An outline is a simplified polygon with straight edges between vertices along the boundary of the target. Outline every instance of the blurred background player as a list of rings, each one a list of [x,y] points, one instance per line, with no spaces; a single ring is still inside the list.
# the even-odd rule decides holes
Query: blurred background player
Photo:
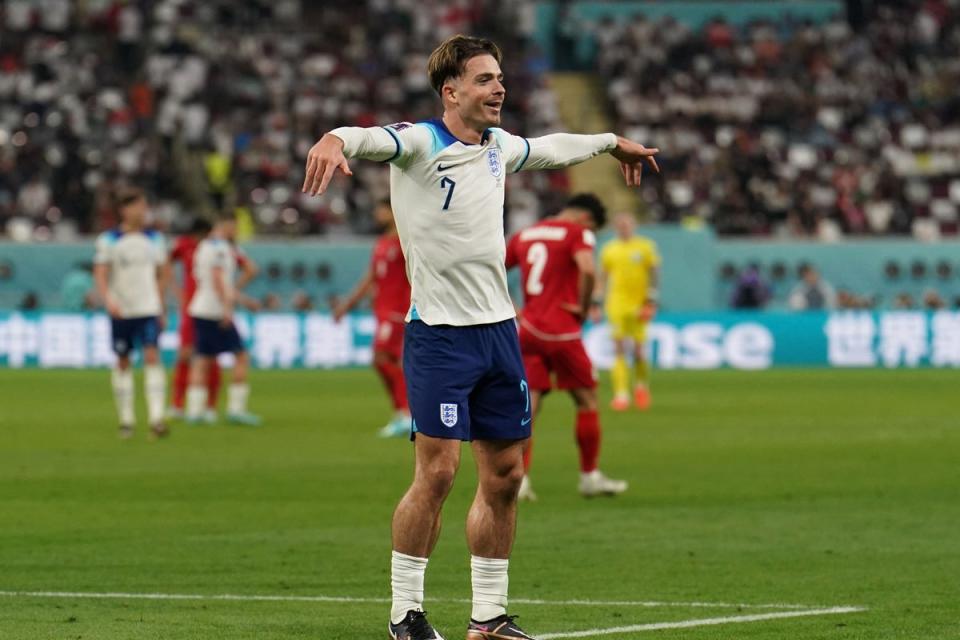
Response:
[[[183,283],[178,296],[180,300],[180,318],[179,333],[180,339],[173,381],[172,405],[167,415],[173,418],[183,418],[186,393],[189,383],[191,362],[195,340],[195,332],[194,323],[188,313],[188,309],[197,287],[194,271],[194,256],[200,242],[210,233],[212,226],[207,220],[198,217],[192,225],[189,233],[179,237],[170,253],[171,263],[181,262]],[[207,407],[203,420],[211,424],[217,420],[217,408],[221,377],[221,368],[215,357],[209,364],[207,376]],[[233,246],[237,266],[242,270],[236,282],[236,289],[241,292],[245,287],[258,274],[258,267],[238,247]]]
[[[247,412],[249,356],[234,323],[234,312],[237,302],[255,307],[255,303],[239,292],[235,283],[237,260],[233,244],[237,224],[231,216],[219,219],[208,237],[200,242],[196,250],[193,265],[197,288],[187,310],[195,329],[194,353],[190,374],[190,384],[187,391],[186,417],[188,422],[195,424],[203,420],[209,370],[219,354],[231,352],[235,357],[231,384],[228,389],[227,418],[231,423],[255,426],[261,423],[260,417]]]
[[[635,234],[635,217],[629,213],[621,213],[614,217],[616,236],[603,247],[600,256],[601,274],[597,290],[598,300],[606,290],[605,311],[611,327],[615,348],[615,361],[611,372],[614,394],[611,408],[622,412],[630,407],[629,372],[625,356],[628,339],[632,340],[635,372],[634,401],[638,409],[648,409],[651,402],[649,387],[649,368],[644,351],[647,325],[655,315],[658,303],[658,289],[660,257],[656,245],[652,240]]]
[[[381,437],[394,437],[409,436],[412,426],[402,365],[402,353],[405,316],[410,307],[410,286],[407,278],[405,262],[393,214],[389,200],[381,200],[373,213],[377,223],[384,231],[374,246],[369,269],[347,298],[333,310],[334,319],[338,322],[366,296],[373,292],[373,310],[377,323],[374,342],[374,366],[381,378],[391,398],[394,410],[393,419],[378,432]]]
[[[130,355],[135,348],[141,348],[144,364],[144,384],[151,434],[156,437],[168,436],[168,429],[163,420],[166,385],[165,373],[158,353],[158,339],[164,323],[163,297],[169,272],[164,243],[161,233],[146,228],[148,207],[145,195],[139,189],[125,189],[117,194],[116,202],[121,223],[119,227],[101,234],[96,243],[94,274],[97,290],[111,319],[112,348],[118,357],[112,375],[112,386],[120,423],[119,434],[121,438],[131,438],[136,420],[134,405],[134,379]]]
[[[521,270],[524,302],[519,321],[519,341],[529,384],[533,417],[538,414],[542,397],[553,388],[552,375],[556,376],[556,388],[569,391],[577,409],[576,438],[580,455],[580,493],[587,497],[619,494],[627,489],[627,482],[607,478],[597,467],[601,436],[597,404],[596,379],[592,364],[582,343],[581,326],[589,310],[595,283],[594,250],[596,243],[594,230],[603,226],[606,220],[606,212],[602,203],[592,194],[579,194],[570,199],[558,214],[514,235],[507,245],[506,268],[519,266]],[[527,441],[524,451],[524,474],[519,497],[525,500],[536,500],[529,477],[532,439]]]

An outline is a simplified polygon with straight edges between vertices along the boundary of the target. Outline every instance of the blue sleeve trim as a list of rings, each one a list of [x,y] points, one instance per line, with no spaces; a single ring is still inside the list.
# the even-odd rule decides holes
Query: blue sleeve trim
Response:
[[[381,127],[390,134],[394,141],[396,145],[396,150],[394,154],[388,159],[383,162],[387,163],[391,163],[400,156],[402,149],[402,145],[400,140],[398,136],[392,131],[387,127]]]
[[[525,138],[523,138],[526,146],[526,150],[523,158],[513,173],[519,172],[525,164],[529,157],[530,153],[530,145],[529,141]]]

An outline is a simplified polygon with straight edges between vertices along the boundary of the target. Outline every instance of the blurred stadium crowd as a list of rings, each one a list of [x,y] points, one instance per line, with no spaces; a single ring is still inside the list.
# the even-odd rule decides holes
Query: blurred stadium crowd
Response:
[[[540,78],[546,64],[528,45],[530,2],[445,2],[438,0],[375,0],[353,3],[312,3],[295,0],[132,0],[128,1],[8,0],[0,3],[4,36],[0,48],[0,223],[14,239],[42,239],[96,231],[114,224],[108,195],[118,183],[135,182],[151,191],[159,222],[175,228],[192,215],[234,206],[262,232],[323,234],[327,229],[369,232],[369,208],[389,191],[386,175],[380,167],[359,162],[356,181],[339,180],[323,199],[301,197],[298,188],[306,153],[321,133],[345,122],[363,126],[435,116],[436,102],[425,73],[427,55],[439,39],[461,31],[491,33],[510,54],[505,63],[511,93],[503,125],[528,136],[559,128],[557,109]],[[529,190],[555,198],[564,187],[562,174],[527,178],[516,186],[515,200],[536,200]]]
[[[135,182],[151,191],[158,222],[175,230],[193,215],[234,207],[250,227],[267,233],[312,234],[371,231],[368,210],[389,189],[383,168],[358,162],[356,181],[339,180],[323,199],[302,198],[297,187],[306,152],[321,132],[344,122],[365,125],[433,116],[437,105],[424,72],[426,56],[438,40],[458,31],[487,34],[503,45],[509,96],[503,126],[527,136],[561,128],[556,99],[541,77],[550,65],[531,40],[534,24],[532,0],[369,0],[353,3],[314,3],[295,0],[2,0],[0,54],[0,229],[16,240],[66,239],[114,224],[108,195],[118,183]],[[718,19],[699,32],[671,19],[591,24],[599,47],[595,67],[605,82],[611,110],[621,131],[664,149],[664,180],[649,180],[643,194],[650,220],[671,221],[692,217],[708,220],[721,233],[835,239],[846,234],[910,234],[924,240],[957,233],[960,193],[960,13],[957,0],[879,2],[875,18],[856,31],[841,17],[827,23],[757,22],[740,29]],[[509,185],[509,215],[528,221],[551,209],[568,186],[564,172],[522,174]]]
[[[697,33],[671,18],[655,22],[639,18],[627,24],[610,21],[597,24],[598,64],[622,132],[664,150],[664,181],[650,181],[644,196],[656,219],[670,221],[693,215],[711,222],[719,233],[810,237],[831,240],[846,234],[910,234],[924,240],[957,233],[960,198],[960,4],[954,0],[905,0],[879,3],[874,18],[855,31],[842,16],[821,25],[794,21],[756,22],[741,30],[719,19]]]

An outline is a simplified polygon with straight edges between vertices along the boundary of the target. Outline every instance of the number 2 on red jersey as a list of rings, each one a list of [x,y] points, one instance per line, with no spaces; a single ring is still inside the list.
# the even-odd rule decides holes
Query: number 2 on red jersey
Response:
[[[548,250],[546,245],[542,242],[535,242],[529,248],[527,252],[526,260],[530,267],[526,284],[526,293],[530,295],[540,295],[544,289],[542,278],[548,259]]]

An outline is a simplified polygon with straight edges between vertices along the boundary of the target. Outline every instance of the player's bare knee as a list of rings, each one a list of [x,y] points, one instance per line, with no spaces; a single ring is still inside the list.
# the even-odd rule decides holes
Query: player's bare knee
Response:
[[[155,365],[159,364],[160,360],[159,355],[157,350],[153,349],[145,349],[144,352],[144,360],[145,364],[150,365]]]
[[[480,480],[480,489],[488,500],[500,502],[510,502],[514,501],[519,490],[524,474],[524,469],[521,457],[516,464],[509,464],[500,466],[485,473]]]
[[[131,365],[130,357],[126,356],[119,356],[116,361],[116,368],[121,371],[125,371],[129,369]]]
[[[417,477],[416,483],[421,494],[425,495],[431,502],[442,503],[451,490],[455,480],[457,469],[456,464],[450,464],[446,461],[429,464]]]

